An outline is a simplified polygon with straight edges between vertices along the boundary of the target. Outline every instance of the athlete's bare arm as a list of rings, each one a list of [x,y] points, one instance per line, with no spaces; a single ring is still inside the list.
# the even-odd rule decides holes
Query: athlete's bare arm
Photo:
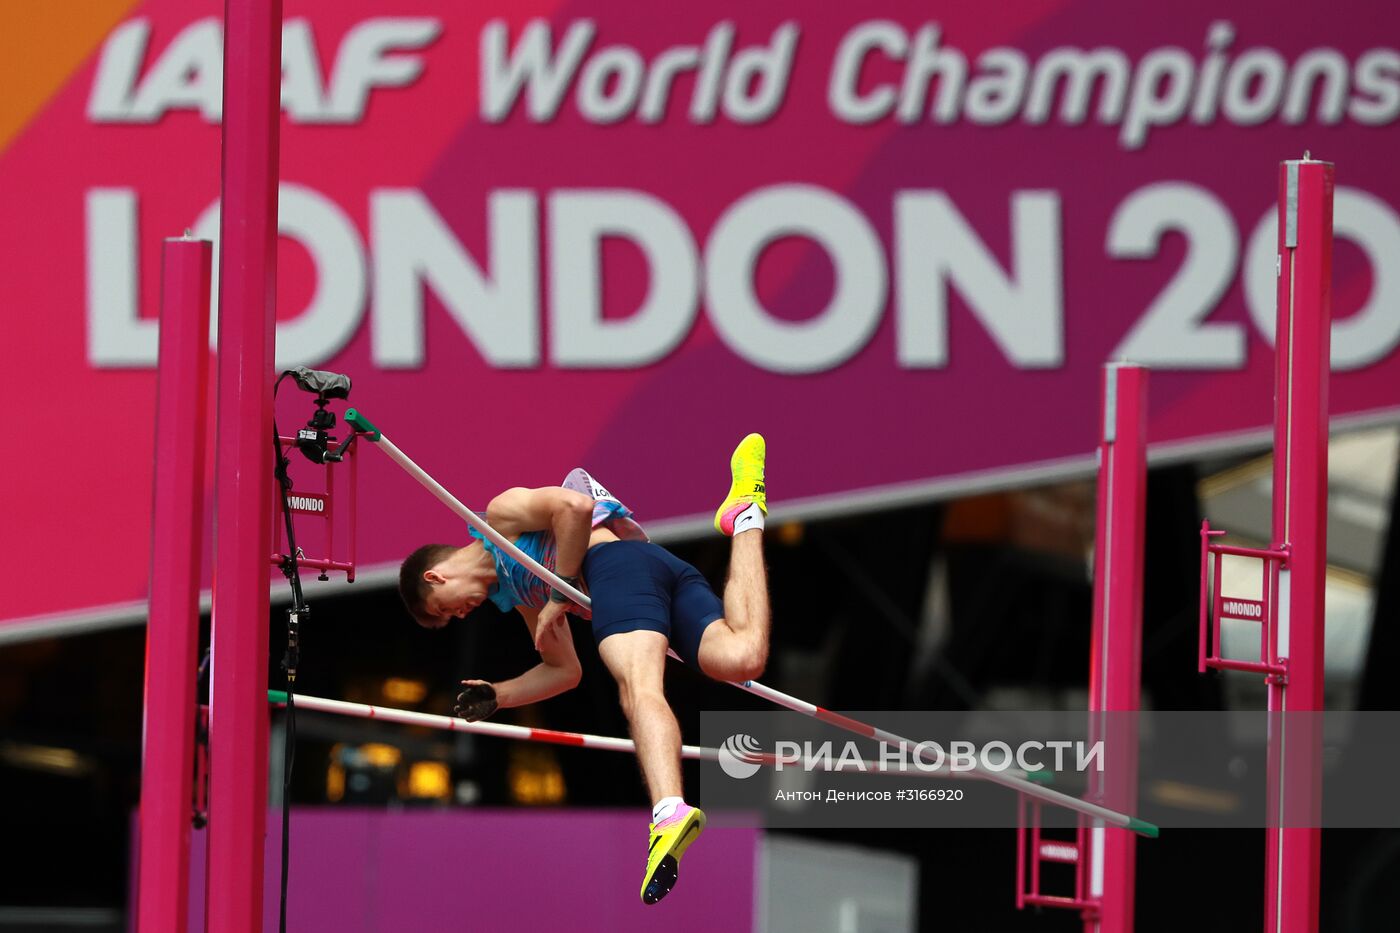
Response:
[[[552,697],[575,687],[581,678],[581,667],[576,654],[569,629],[566,624],[536,640],[542,662],[518,677],[494,684],[498,705],[503,708],[526,705]],[[527,607],[517,607],[534,637],[537,629],[538,610]],[[464,681],[464,683],[481,683],[481,681]]]
[[[563,577],[578,577],[589,545],[592,518],[593,500],[588,496],[562,487],[515,488],[504,491],[487,505],[487,521],[509,539],[530,531],[547,530],[553,533],[556,545],[556,572]],[[544,655],[546,644],[553,638],[569,639],[566,617],[568,603],[550,601],[540,610],[536,620],[528,620],[537,649]]]
[[[587,549],[594,501],[588,496],[562,487],[523,488],[515,487],[500,494],[489,503],[487,509],[487,521],[505,536],[513,537],[529,531],[546,530],[553,532],[557,545],[556,571],[562,576],[570,577],[578,575]]]

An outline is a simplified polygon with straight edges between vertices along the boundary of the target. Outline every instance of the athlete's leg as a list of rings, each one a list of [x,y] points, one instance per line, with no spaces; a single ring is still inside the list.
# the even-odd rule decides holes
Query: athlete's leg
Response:
[[[706,628],[699,647],[698,658],[701,669],[708,675],[717,679],[736,681],[756,679],[763,671],[768,655],[770,620],[767,578],[762,549],[763,530],[766,513],[766,443],[760,434],[750,434],[742,440],[731,457],[731,487],[715,518],[715,529],[732,537],[730,568],[723,598],[725,617]]]
[[[725,616],[706,628],[700,642],[698,657],[701,670],[712,678],[728,681],[757,680],[765,668],[768,654],[771,618],[762,543],[763,531],[759,529],[740,533],[733,538],[729,575],[723,595]]]
[[[622,708],[628,720],[638,759],[653,805],[664,798],[682,796],[680,761],[680,731],[675,717],[664,696],[663,677],[666,661],[667,637],[660,633],[646,629],[608,635],[599,644],[599,654],[618,684]]]
[[[643,903],[655,904],[677,883],[680,859],[705,826],[704,813],[683,803],[680,764],[680,735],[678,724],[664,696],[663,681],[667,647],[672,630],[670,615],[676,568],[655,545],[618,541],[591,548],[583,569],[593,593],[593,627],[601,658],[618,684],[621,704],[628,720],[639,764],[652,801],[652,824],[649,828],[647,863],[640,894]]]

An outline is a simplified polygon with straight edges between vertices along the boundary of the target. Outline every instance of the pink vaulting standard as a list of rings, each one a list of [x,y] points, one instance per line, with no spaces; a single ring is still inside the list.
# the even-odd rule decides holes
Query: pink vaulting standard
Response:
[[[162,267],[160,392],[156,418],[155,480],[150,611],[147,638],[142,784],[139,812],[141,842],[137,855],[137,930],[183,933],[187,914],[199,629],[200,559],[202,553],[206,430],[204,416],[208,393],[208,311],[211,271],[211,243],[202,240],[169,239],[164,242]]]
[[[1267,831],[1265,929],[1271,933],[1313,933],[1318,929],[1321,826],[1321,739],[1316,717],[1295,714],[1324,710],[1324,670],[1329,352],[1330,347],[1334,172],[1332,163],[1305,160],[1283,162],[1279,170],[1277,366],[1272,548],[1289,552],[1280,575],[1276,655],[1286,664],[1286,675],[1267,675],[1269,709],[1271,716],[1269,763],[1270,827]]]
[[[280,59],[282,13],[280,0],[228,0],[225,13],[226,34],[223,121],[223,197],[219,291],[218,437],[215,482],[216,523],[210,714],[210,827],[206,912],[208,933],[253,933],[262,929],[263,845],[267,805],[268,719],[266,706],[269,549],[274,445],[272,413],[278,186]]]

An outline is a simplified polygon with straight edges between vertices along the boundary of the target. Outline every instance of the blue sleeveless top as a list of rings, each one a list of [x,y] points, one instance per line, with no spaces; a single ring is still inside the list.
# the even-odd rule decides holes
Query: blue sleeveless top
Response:
[[[488,597],[502,612],[511,612],[517,605],[538,609],[547,603],[552,587],[510,556],[502,552],[473,527],[468,526],[471,536],[481,542],[486,550],[493,558],[498,579],[488,593]],[[554,572],[557,553],[556,542],[551,532],[541,530],[523,533],[514,542],[524,553]],[[599,499],[594,502],[592,527],[609,526],[622,519],[630,519],[633,513],[615,499]],[[574,612],[588,619],[591,614],[577,606]]]

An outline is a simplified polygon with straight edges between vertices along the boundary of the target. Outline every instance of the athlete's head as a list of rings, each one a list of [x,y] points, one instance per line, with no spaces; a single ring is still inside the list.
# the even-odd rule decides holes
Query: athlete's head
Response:
[[[421,626],[439,629],[454,617],[464,617],[487,599],[491,583],[495,580],[494,568],[478,542],[464,548],[440,544],[426,544],[409,555],[400,567],[399,592],[407,610]]]

